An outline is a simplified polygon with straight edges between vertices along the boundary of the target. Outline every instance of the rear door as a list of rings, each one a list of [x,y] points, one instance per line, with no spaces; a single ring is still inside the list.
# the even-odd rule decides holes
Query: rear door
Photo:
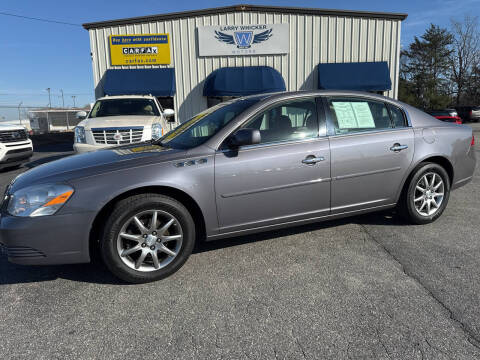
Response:
[[[262,139],[260,144],[241,147],[237,150],[221,149],[215,155],[215,183],[218,218],[221,232],[232,232],[320,216],[328,214],[330,209],[330,157],[329,142],[325,134],[325,123],[322,109],[319,117],[316,98],[305,98],[278,103],[247,121],[242,128],[254,128],[260,130]]]
[[[359,210],[361,209],[378,207],[395,203],[397,191],[401,185],[402,180],[413,159],[414,147],[414,132],[408,125],[405,115],[401,109],[390,104],[368,98],[354,97],[327,97],[326,101],[329,117],[328,122],[329,128],[332,166],[331,170],[332,174],[332,214]]]

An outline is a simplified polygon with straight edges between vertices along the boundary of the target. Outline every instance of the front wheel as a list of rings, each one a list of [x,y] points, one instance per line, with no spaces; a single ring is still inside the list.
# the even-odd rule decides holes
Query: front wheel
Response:
[[[169,197],[156,194],[143,194],[130,197],[119,202],[114,209],[104,228],[104,232],[101,242],[101,249],[103,260],[111,272],[122,280],[133,283],[142,283],[162,279],[172,274],[182,266],[192,252],[195,240],[195,227],[193,219],[187,209],[179,202]]]
[[[448,202],[450,190],[450,184],[449,177],[444,168],[437,164],[433,163],[424,163],[419,165],[411,178],[406,192],[401,200],[400,206],[403,214],[406,219],[415,224],[426,224],[434,221],[439,218],[445,209]]]

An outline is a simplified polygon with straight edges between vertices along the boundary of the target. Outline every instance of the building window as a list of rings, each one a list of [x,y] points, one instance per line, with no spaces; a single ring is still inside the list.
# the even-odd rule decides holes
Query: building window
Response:
[[[156,97],[161,107],[162,112],[165,109],[170,109],[175,110],[174,105],[174,98],[172,97]],[[171,117],[173,118],[168,119],[173,122],[176,121],[175,116]]]
[[[238,98],[239,97],[229,96],[214,97],[210,96],[208,97],[207,98],[207,104],[208,108],[212,107],[220,103],[231,100],[232,99]]]
[[[159,102],[162,108],[162,110],[165,109],[174,109],[174,98],[172,97],[157,97],[157,99]]]

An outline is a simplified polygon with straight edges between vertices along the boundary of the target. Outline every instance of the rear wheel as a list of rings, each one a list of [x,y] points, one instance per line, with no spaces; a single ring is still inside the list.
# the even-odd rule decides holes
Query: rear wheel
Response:
[[[144,194],[131,197],[121,201],[116,205],[104,228],[104,232],[101,244],[102,259],[113,274],[125,281],[135,283],[140,283],[154,281],[167,277],[179,269],[187,260],[193,249],[195,238],[195,228],[193,219],[187,209],[179,202],[169,197],[156,194]]]
[[[448,175],[443,167],[434,163],[423,163],[418,166],[410,180],[407,190],[404,194],[400,202],[401,212],[407,220],[415,224],[426,224],[435,221],[443,212],[448,202],[450,190],[450,183]]]

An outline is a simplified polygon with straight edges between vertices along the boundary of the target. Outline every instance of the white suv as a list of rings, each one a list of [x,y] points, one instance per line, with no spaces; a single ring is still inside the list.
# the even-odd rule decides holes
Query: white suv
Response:
[[[26,128],[20,125],[0,124],[0,169],[18,166],[28,161],[33,156],[33,149],[32,142],[29,138]]]
[[[109,96],[98,99],[88,114],[82,111],[77,113],[77,118],[84,119],[75,128],[74,150],[78,153],[82,153],[96,150],[102,148],[124,144],[135,143],[160,138],[165,133],[171,130],[172,122],[167,120],[173,119],[174,111],[170,109],[163,110],[155,96],[131,95],[123,95],[121,96]]]

